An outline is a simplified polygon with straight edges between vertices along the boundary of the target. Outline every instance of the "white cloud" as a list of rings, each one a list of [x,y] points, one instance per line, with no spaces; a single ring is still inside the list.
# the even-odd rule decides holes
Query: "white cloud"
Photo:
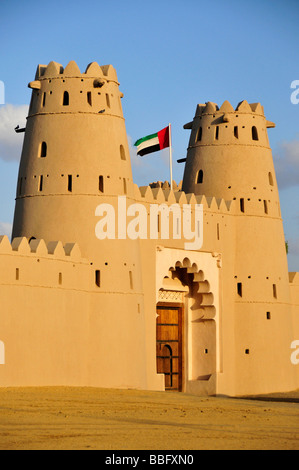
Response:
[[[0,222],[0,235],[7,235],[9,239],[11,239],[12,231],[12,224],[7,222]]]
[[[274,161],[278,184],[279,188],[283,189],[294,186],[299,186],[299,140],[295,140],[288,142],[283,142],[279,145],[278,150],[274,155]]]
[[[7,104],[0,107],[0,159],[7,161],[19,161],[21,154],[24,134],[17,134],[14,129],[19,125],[21,128],[26,126],[26,118],[28,114],[28,105],[22,105],[18,106]]]

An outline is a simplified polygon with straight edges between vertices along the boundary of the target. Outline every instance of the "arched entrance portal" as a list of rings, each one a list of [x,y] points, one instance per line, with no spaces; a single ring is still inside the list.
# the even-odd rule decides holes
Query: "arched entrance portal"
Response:
[[[165,375],[165,390],[185,391],[193,393],[200,393],[215,394],[217,362],[217,321],[218,299],[218,276],[219,260],[210,255],[207,263],[203,262],[203,270],[199,268],[199,263],[192,262],[186,256],[180,261],[176,261],[172,264],[168,254],[167,259],[163,260],[159,265],[157,284],[156,325],[156,341],[157,373]],[[165,269],[167,261],[169,263],[167,269]],[[164,267],[163,277],[161,271]],[[200,255],[196,253],[196,258]]]

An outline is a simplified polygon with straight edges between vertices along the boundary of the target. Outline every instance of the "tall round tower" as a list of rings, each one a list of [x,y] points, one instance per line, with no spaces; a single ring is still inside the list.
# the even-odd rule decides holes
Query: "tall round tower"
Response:
[[[145,339],[143,298],[139,246],[137,240],[117,239],[117,226],[115,239],[97,239],[95,232],[97,222],[96,209],[99,204],[108,204],[114,208],[116,222],[118,215],[118,196],[126,196],[128,203],[132,200],[134,191],[129,150],[121,103],[122,95],[115,70],[111,65],[103,66],[93,63],[88,66],[85,73],[81,73],[76,63],[72,61],[64,68],[53,61],[47,66],[39,65],[34,81],[28,85],[33,90],[27,123],[19,172],[13,232],[13,237],[41,238],[47,241],[60,240],[64,243],[77,242],[83,257],[88,259],[95,272],[91,287],[90,307],[90,338],[88,348],[92,366],[96,370],[93,385],[144,387],[147,381],[147,371],[145,366]]]
[[[133,193],[133,183],[127,138],[121,103],[121,95],[115,69],[111,66],[100,66],[95,63],[89,65],[85,73],[81,73],[76,63],[71,61],[64,70],[61,65],[52,62],[47,66],[39,66],[35,80],[28,85],[33,90],[27,123],[19,172],[13,233],[13,237],[20,236],[42,238],[49,240],[75,241],[79,243],[83,255],[91,259],[99,249],[98,242],[95,237],[95,206],[103,202],[112,203],[115,195],[126,195],[129,199]]]
[[[287,259],[283,227],[280,210],[279,196],[272,155],[267,134],[267,128],[276,127],[273,123],[266,120],[262,106],[258,103],[253,104],[243,101],[235,109],[226,100],[220,108],[214,103],[199,104],[193,121],[185,125],[185,129],[191,129],[191,133],[183,181],[183,191],[233,201],[236,209],[235,224],[235,232],[230,235],[235,238],[235,252],[223,253],[223,270],[226,262],[234,267],[234,279],[231,279],[231,291],[222,294],[234,297],[235,311],[235,321],[231,331],[235,338],[235,346],[236,388],[247,393],[259,389],[263,392],[279,388],[283,373],[290,390],[295,385],[289,357],[292,338],[292,327]],[[225,312],[223,312],[223,323],[225,326]]]

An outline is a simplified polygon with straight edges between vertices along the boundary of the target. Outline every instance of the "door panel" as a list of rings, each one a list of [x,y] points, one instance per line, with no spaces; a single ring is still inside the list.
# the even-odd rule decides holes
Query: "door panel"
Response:
[[[182,308],[178,306],[157,306],[157,372],[165,374],[165,386],[166,390],[182,390]]]

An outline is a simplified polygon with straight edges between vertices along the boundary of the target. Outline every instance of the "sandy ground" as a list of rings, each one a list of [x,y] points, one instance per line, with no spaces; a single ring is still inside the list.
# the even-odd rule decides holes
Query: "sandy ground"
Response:
[[[278,395],[257,400],[214,397],[197,397],[175,392],[158,392],[110,390],[91,388],[82,388],[57,387],[53,388],[14,388],[0,389],[0,450],[169,450],[202,450],[231,449],[236,450],[251,449],[280,450],[299,449],[299,391],[288,395]]]

